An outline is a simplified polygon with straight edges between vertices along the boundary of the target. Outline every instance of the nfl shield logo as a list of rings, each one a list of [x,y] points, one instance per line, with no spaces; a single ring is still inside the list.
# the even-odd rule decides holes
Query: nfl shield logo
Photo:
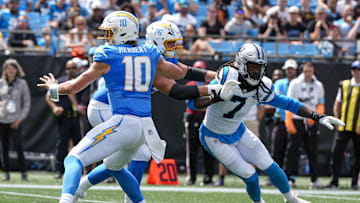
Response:
[[[151,135],[153,134],[153,132],[150,128],[150,130],[148,130],[148,134]]]

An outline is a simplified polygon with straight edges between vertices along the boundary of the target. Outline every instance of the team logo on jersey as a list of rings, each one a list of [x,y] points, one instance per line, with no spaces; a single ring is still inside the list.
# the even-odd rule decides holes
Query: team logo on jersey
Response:
[[[107,57],[106,53],[104,52],[103,47],[100,47],[96,48],[95,52],[98,52],[102,54],[106,57]]]

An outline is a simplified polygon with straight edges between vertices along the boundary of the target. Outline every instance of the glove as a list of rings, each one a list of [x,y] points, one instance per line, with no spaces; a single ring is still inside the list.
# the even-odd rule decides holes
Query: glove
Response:
[[[178,61],[178,58],[167,58],[166,60],[169,62],[173,63],[173,64],[177,65]]]
[[[333,124],[334,125],[341,126],[345,126],[345,123],[338,119],[332,116],[323,116],[323,117],[319,119],[319,123],[327,127],[328,129],[333,130],[334,128]]]
[[[239,88],[240,82],[235,80],[228,80],[230,81],[226,81],[224,85],[209,85],[208,88],[208,93],[214,103],[219,102],[217,101],[222,101],[230,99],[233,95],[236,88]]]

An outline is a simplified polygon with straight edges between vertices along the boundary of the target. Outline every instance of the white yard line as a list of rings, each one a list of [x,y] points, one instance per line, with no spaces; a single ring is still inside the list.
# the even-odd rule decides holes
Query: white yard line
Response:
[[[187,187],[165,186],[142,186],[140,190],[147,191],[154,191],[181,192],[193,192],[212,193],[216,192],[223,193],[246,193],[246,190],[241,188],[211,188]],[[312,197],[324,199],[335,199],[342,200],[359,201],[360,198],[345,197],[343,196],[350,195],[360,195],[360,191],[351,191],[329,190],[293,190],[300,195],[298,196],[308,197]],[[0,188],[13,188],[48,189],[53,189],[60,190],[62,186],[56,185],[32,185],[10,184],[0,184]],[[17,196],[25,196],[30,197],[50,199],[54,199],[58,200],[60,198],[58,197],[43,195],[23,193],[14,192],[0,191],[0,194],[12,195]],[[94,190],[121,190],[120,186],[96,186],[90,189]],[[262,194],[279,194],[279,191],[276,189],[262,189]],[[110,203],[115,203],[95,200],[82,200],[82,202],[87,202]]]
[[[157,191],[180,192],[202,192],[207,193],[211,192],[228,193],[244,193],[247,191],[242,188],[220,188],[216,187],[212,188],[210,187],[189,187],[167,186],[141,186],[141,190],[146,191]],[[327,195],[345,195],[343,196],[350,195],[360,195],[360,191],[344,190],[292,190],[295,192],[300,194]],[[61,189],[61,185],[34,185],[12,184],[0,184],[0,188],[17,188],[50,189]],[[95,186],[90,189],[95,190],[121,190],[120,186]],[[276,189],[263,189],[260,191],[264,194],[279,194],[279,191]]]
[[[26,193],[10,192],[0,191],[0,194],[10,195],[17,196],[31,197],[38,198],[51,199],[58,200],[61,198],[57,197],[44,195],[32,194]],[[108,202],[96,200],[80,200],[80,202],[85,202],[102,203],[117,203],[115,202]]]

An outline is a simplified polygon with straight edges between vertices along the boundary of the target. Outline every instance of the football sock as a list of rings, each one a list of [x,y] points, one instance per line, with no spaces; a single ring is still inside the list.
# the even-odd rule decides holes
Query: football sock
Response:
[[[243,178],[244,181],[246,185],[246,190],[251,199],[255,202],[257,202],[261,201],[261,195],[259,181],[258,175],[256,172],[255,174],[248,178]]]
[[[94,169],[88,174],[88,178],[89,182],[93,185],[95,185],[104,181],[112,175],[108,172],[108,170],[103,163],[102,164],[98,166]]]
[[[267,169],[263,171],[269,176],[269,177],[273,185],[279,189],[281,193],[283,193],[284,194],[289,192],[290,190],[290,188],[286,174],[284,172],[279,166],[276,162],[272,162],[274,163]]]
[[[140,192],[140,187],[138,182],[136,179],[127,169],[123,168],[119,171],[111,170],[107,169],[112,176],[114,176],[121,186],[124,191],[130,198],[134,203],[136,203],[140,202],[144,200],[144,198],[141,191]]]
[[[83,168],[82,164],[79,159],[74,156],[67,156],[64,162],[65,170],[63,184],[62,191],[63,195],[64,193],[68,193],[72,195],[74,195],[78,187],[82,173],[82,168]]]
[[[135,177],[137,180],[140,185],[141,183],[142,177],[145,170],[147,166],[148,162],[149,161],[133,161],[135,160],[131,161],[129,166],[128,169]]]

